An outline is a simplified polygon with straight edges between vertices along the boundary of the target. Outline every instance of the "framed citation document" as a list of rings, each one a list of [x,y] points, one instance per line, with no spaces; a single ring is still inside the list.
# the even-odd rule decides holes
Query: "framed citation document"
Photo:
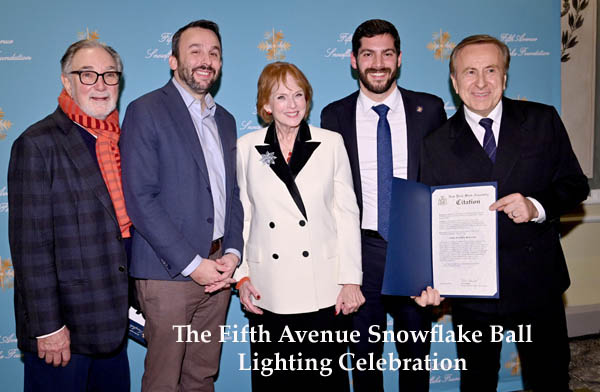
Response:
[[[496,183],[476,183],[431,187],[416,182],[393,178],[389,239],[382,294],[407,296],[418,295],[428,286],[435,288],[445,297],[471,297],[498,298],[497,213],[488,209],[496,200]]]

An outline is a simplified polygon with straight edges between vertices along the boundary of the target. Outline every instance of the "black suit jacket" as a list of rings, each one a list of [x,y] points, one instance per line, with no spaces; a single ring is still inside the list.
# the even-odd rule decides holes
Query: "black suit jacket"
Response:
[[[537,199],[545,209],[546,221],[542,223],[529,222],[515,225],[504,213],[498,213],[499,269],[500,300],[455,300],[455,304],[487,312],[510,312],[525,311],[544,305],[550,295],[554,297],[564,292],[570,283],[566,264],[559,240],[559,218],[561,214],[577,205],[588,196],[589,189],[587,179],[580,167],[561,119],[553,107],[533,102],[519,101],[503,98],[503,109],[495,164],[492,163],[469,127],[462,107],[440,128],[424,139],[421,157],[421,180],[428,185],[440,185],[490,181],[498,181],[497,193],[498,199],[513,193]]]
[[[419,167],[421,143],[424,136],[441,126],[447,120],[443,102],[439,97],[426,93],[410,91],[399,87],[404,106],[407,126],[408,161],[408,179],[417,181],[419,177]],[[338,132],[342,135],[350,161],[355,191],[362,220],[362,192],[357,142],[356,121],[356,108],[359,91],[358,91],[340,100],[334,102],[326,106],[321,113],[321,127]]]
[[[9,223],[9,239],[15,274],[15,291],[14,295],[18,345],[21,350],[37,352],[36,337],[53,332],[65,325],[70,329],[71,352],[81,354],[109,353],[118,348],[125,338],[128,322],[128,297],[127,258],[113,205],[99,169],[83,140],[76,124],[69,119],[59,107],[55,112],[26,130],[13,144],[8,173]]]

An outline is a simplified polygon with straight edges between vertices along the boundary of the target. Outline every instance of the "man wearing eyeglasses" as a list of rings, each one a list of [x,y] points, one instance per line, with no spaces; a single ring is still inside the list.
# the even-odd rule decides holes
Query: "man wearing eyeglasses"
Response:
[[[106,44],[84,40],[72,44],[61,59],[61,80],[64,88],[58,98],[58,108],[50,115],[28,128],[13,144],[8,173],[9,221],[9,239],[15,275],[15,314],[19,349],[24,353],[24,391],[129,391],[129,368],[126,350],[128,295],[128,279],[126,243],[130,236],[131,223],[125,208],[120,174],[119,135],[119,117],[116,109],[122,66],[119,54]]]

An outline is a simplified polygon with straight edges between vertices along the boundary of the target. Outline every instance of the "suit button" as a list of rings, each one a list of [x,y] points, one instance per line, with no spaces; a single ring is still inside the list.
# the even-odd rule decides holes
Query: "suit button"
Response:
[[[211,193],[211,188],[209,187],[205,188],[207,189],[208,193]]]
[[[206,221],[210,224],[214,223],[213,222],[213,218],[207,218],[207,220]]]
[[[299,225],[303,227],[303,226],[307,225],[306,224],[305,220],[300,220],[299,223]]]
[[[170,265],[165,261],[163,260],[165,259],[161,259],[161,263],[168,269],[171,269]]]
[[[270,228],[275,228],[275,223],[274,222],[270,222],[269,225]]]
[[[309,252],[307,251],[303,251],[302,254],[304,257],[308,257],[309,256]]]
[[[120,272],[124,272],[125,271],[125,267],[122,265],[118,267],[118,269]]]
[[[275,253],[272,255],[273,260],[274,259],[278,259],[279,257],[279,255]]]
[[[116,238],[118,241],[121,241],[123,238],[121,233],[119,233],[121,232],[117,233]]]

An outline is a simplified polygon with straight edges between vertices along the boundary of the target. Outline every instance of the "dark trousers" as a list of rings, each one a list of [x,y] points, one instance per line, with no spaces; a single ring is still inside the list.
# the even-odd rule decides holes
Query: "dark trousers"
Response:
[[[375,343],[369,342],[369,327],[378,326],[380,332],[387,330],[387,312],[391,315],[394,321],[394,331],[404,330],[411,331],[431,330],[431,308],[422,308],[415,304],[413,300],[407,297],[400,297],[382,296],[381,292],[386,256],[387,242],[382,239],[364,236],[362,238],[363,293],[366,299],[365,303],[353,317],[353,329],[360,331],[360,343],[350,345],[355,359],[368,358],[369,354],[373,353],[376,360],[382,356],[384,343],[380,342]],[[353,378],[353,387],[355,392],[371,391],[383,391],[383,373],[378,370],[367,370],[361,371],[354,369],[352,374]],[[429,390],[429,371],[399,371],[399,391],[404,392],[425,392]],[[426,342],[417,342],[395,343],[399,358],[420,359],[424,360],[426,355],[430,353],[430,340]]]
[[[130,388],[130,375],[126,344],[121,349],[112,355],[98,355],[92,356],[72,353],[69,363],[64,367],[54,367],[45,363],[44,359],[39,359],[37,353],[24,352],[24,392],[128,392]]]
[[[346,351],[347,344],[336,342],[334,332],[334,343],[324,342],[320,338],[318,343],[302,342],[289,343],[287,337],[285,342],[279,342],[286,325],[297,340],[296,330],[302,333],[313,331],[343,331],[348,329],[349,323],[348,317],[341,315],[335,316],[335,307],[327,307],[316,312],[297,314],[277,314],[265,310],[263,315],[248,314],[250,327],[257,331],[261,324],[264,331],[269,331],[271,342],[251,342],[251,359],[257,359],[260,369],[252,369],[252,392],[275,391],[302,391],[319,390],[337,392],[349,391],[349,382],[348,371],[338,365],[340,358]],[[268,367],[274,368],[278,358],[285,359],[286,366],[291,365],[290,358],[294,359],[293,365],[297,369],[301,365],[304,370],[274,370],[272,374],[268,374]],[[308,358],[312,363],[310,368],[315,370],[306,370]]]
[[[516,342],[522,370],[524,389],[535,391],[569,391],[569,371],[570,353],[564,308],[561,296],[548,300],[548,306],[541,309],[522,313],[500,314],[480,313],[453,303],[453,322],[455,331],[461,324],[464,330],[474,331],[478,330],[482,332],[481,343],[457,343],[457,356],[466,360],[466,371],[461,371],[460,389],[464,392],[471,391],[483,392],[496,391],[500,366],[501,342],[491,342],[493,336],[491,326],[502,326],[506,330],[518,331],[520,326],[531,325],[531,342]]]

